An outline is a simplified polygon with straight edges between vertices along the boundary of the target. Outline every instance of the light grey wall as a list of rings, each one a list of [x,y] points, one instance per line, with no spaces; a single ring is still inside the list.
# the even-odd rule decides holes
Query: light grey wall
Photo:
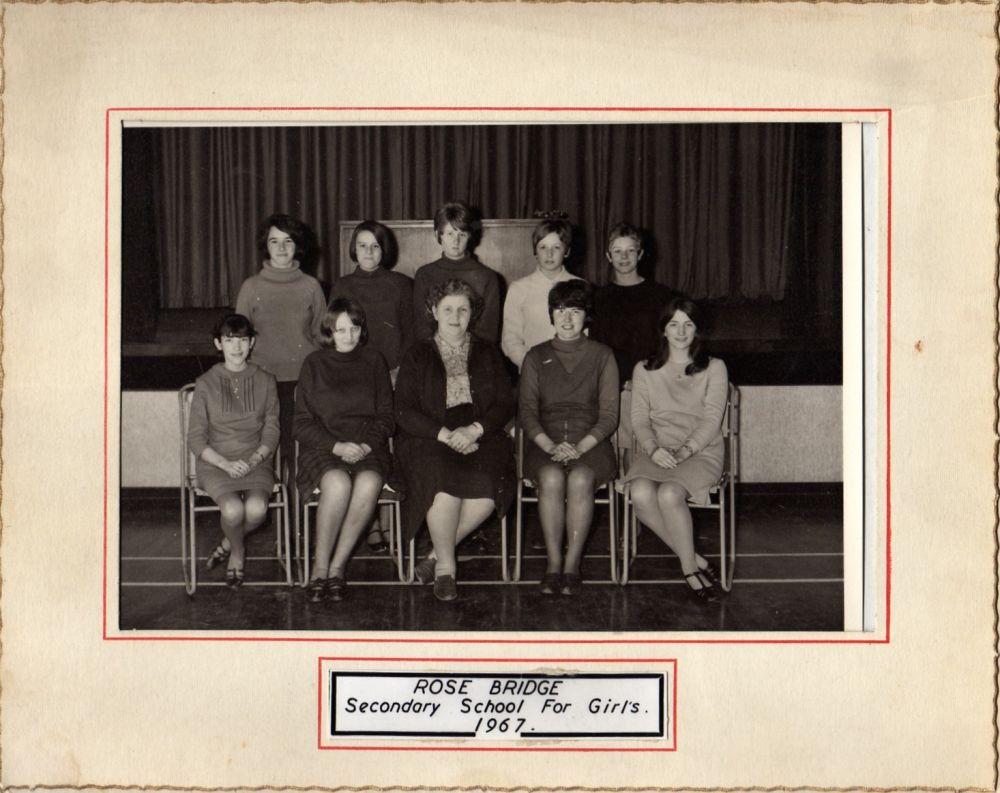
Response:
[[[755,483],[796,482],[842,482],[842,418],[840,386],[742,387],[741,446],[741,481]],[[125,391],[122,395],[122,486],[127,487],[177,487],[179,476],[179,422],[176,392]]]

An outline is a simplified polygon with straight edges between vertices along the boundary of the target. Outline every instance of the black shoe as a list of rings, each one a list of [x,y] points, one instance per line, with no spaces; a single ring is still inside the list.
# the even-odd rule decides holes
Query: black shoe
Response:
[[[422,584],[427,584],[432,583],[435,579],[436,559],[426,557],[416,564],[414,570],[414,574],[417,581]]]
[[[315,578],[310,580],[306,587],[306,592],[309,600],[314,603],[318,603],[322,601],[326,587],[326,579],[322,578]]]
[[[450,601],[455,600],[458,596],[456,582],[454,576],[450,575],[442,575],[435,578],[433,591],[436,598],[442,601]]]
[[[489,547],[484,531],[476,531],[460,542],[461,551],[466,555],[470,555],[474,556],[487,554]]]
[[[373,553],[385,553],[389,548],[387,531],[379,527],[373,527],[367,536],[366,543],[368,550]]]
[[[705,572],[699,570],[684,576],[692,595],[704,602],[718,602],[720,598],[719,588],[713,583]],[[692,585],[692,580],[701,586],[696,587]]]
[[[561,574],[557,573],[545,573],[539,584],[539,590],[544,595],[554,595],[558,593],[562,590],[563,582]]]
[[[327,599],[334,601],[342,601],[346,595],[347,583],[344,577],[340,576],[332,576],[325,581],[324,593]]]
[[[564,573],[562,577],[562,583],[561,594],[565,596],[573,596],[578,594],[582,582],[579,573]]]

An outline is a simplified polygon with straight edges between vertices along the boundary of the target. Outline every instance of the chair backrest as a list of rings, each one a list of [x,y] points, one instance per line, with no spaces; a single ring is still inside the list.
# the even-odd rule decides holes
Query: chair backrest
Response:
[[[740,391],[738,387],[730,381],[729,386],[729,394],[725,411],[723,415],[722,430],[724,441],[724,469],[734,480],[738,480],[739,472]]]
[[[195,383],[190,383],[183,386],[178,392],[178,398],[180,425],[180,479],[181,485],[186,481],[194,483],[195,474],[195,459],[188,447],[188,434],[191,405],[195,387]]]

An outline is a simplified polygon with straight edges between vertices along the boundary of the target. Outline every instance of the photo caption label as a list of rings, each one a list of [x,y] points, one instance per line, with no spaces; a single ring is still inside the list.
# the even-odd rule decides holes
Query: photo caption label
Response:
[[[527,739],[666,738],[671,733],[667,697],[671,689],[670,673],[506,674],[473,673],[351,672],[328,670],[325,678],[328,707],[328,737],[415,738],[457,738],[473,740],[514,741]]]

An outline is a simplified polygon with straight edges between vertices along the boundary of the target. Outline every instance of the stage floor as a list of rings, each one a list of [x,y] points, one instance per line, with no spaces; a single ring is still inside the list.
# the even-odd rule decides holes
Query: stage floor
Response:
[[[842,498],[840,489],[801,493],[744,493],[739,497],[736,575],[732,591],[720,604],[705,604],[691,596],[681,578],[677,560],[649,530],[640,533],[639,555],[626,588],[609,582],[607,513],[598,507],[582,571],[586,582],[577,597],[543,596],[536,585],[544,569],[544,551],[535,548],[542,538],[532,504],[527,509],[523,581],[513,584],[501,582],[499,558],[460,556],[458,601],[439,603],[428,586],[400,584],[388,554],[372,555],[361,544],[348,569],[349,595],[342,603],[310,603],[301,587],[273,583],[282,573],[279,564],[264,558],[274,550],[274,532],[266,525],[250,538],[246,585],[233,592],[223,585],[224,568],[208,572],[200,562],[198,592],[191,598],[184,591],[180,560],[179,508],[176,491],[125,491],[121,503],[121,542],[120,629],[187,631],[251,630],[282,631],[659,631],[840,631],[843,623]],[[714,513],[695,511],[698,550],[718,566],[718,533]],[[220,536],[216,517],[210,515],[199,518],[199,553],[203,561]],[[487,554],[499,554],[499,531],[495,523],[486,527]]]

